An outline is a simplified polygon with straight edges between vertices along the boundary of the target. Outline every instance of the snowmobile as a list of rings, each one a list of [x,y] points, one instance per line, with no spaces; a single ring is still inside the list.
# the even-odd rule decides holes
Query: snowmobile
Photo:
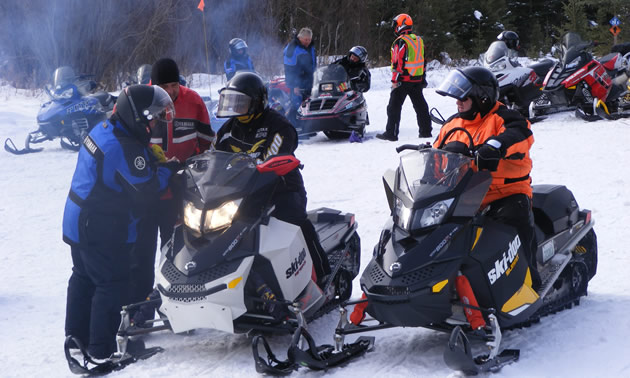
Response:
[[[627,116],[630,109],[630,83],[628,75],[630,53],[623,56],[619,53],[610,53],[597,61],[588,50],[594,43],[583,41],[578,34],[570,32],[564,35],[559,51],[561,57],[548,72],[543,83],[543,94],[530,104],[530,115],[534,116],[575,109],[576,116],[588,121],[603,119],[615,119]]]
[[[326,356],[318,355],[318,346],[313,344],[292,354],[292,363],[320,370],[332,356],[356,345],[343,343],[347,335],[394,327],[423,327],[451,334],[443,356],[448,367],[470,374],[499,370],[503,366],[518,359],[520,352],[514,349],[501,350],[501,332],[537,322],[541,317],[579,304],[581,297],[587,294],[588,281],[597,273],[597,243],[590,211],[579,208],[570,190],[560,185],[535,185],[533,191],[533,208],[537,241],[537,259],[542,285],[536,292],[532,287],[531,272],[516,229],[488,218],[479,208],[492,180],[489,172],[475,170],[472,153],[464,154],[447,151],[427,145],[402,145],[396,151],[413,150],[401,156],[398,170],[388,170],[382,177],[391,214],[373,251],[373,257],[361,275],[360,282],[365,298],[341,304],[339,324],[335,332],[335,348]],[[479,310],[487,325],[479,329],[472,329],[465,312]],[[476,303],[467,296],[460,296],[456,284],[461,275],[467,278]],[[471,339],[486,341],[490,354],[473,356]],[[364,313],[352,314],[349,322],[346,307],[353,304],[363,307],[370,316],[362,321]],[[468,132],[460,127],[446,134],[445,141],[452,132]],[[472,138],[469,134],[469,152],[473,149]]]
[[[351,89],[350,82],[351,80],[343,66],[334,63],[327,66],[319,68],[315,75],[315,81],[312,96],[303,102],[297,113],[297,128],[299,134],[310,134],[321,131],[330,139],[348,138],[353,132],[360,137],[364,136],[365,128],[369,123],[367,104],[362,93]]]
[[[494,41],[490,45],[483,57],[482,65],[494,73],[498,81],[500,94],[499,99],[507,106],[520,112],[526,117],[529,117],[529,104],[542,95],[541,91],[544,77],[554,64],[552,60],[546,59],[526,67],[521,66],[515,59],[510,59],[509,54],[509,49],[504,41]],[[529,121],[536,121],[540,119],[532,117]]]
[[[10,138],[6,138],[4,147],[6,151],[15,154],[23,154],[42,151],[42,148],[32,148],[31,145],[39,143],[59,137],[62,148],[74,151],[78,151],[84,136],[97,124],[110,116],[117,98],[104,91],[93,92],[97,87],[97,83],[90,79],[91,75],[76,76],[72,68],[65,66],[56,69],[54,75],[54,90],[47,85],[45,89],[51,101],[42,104],[37,116],[38,130],[28,133],[24,149],[18,149]]]
[[[118,335],[119,352],[106,363],[111,371],[142,357],[145,353],[124,356],[129,337],[166,329],[179,333],[199,328],[215,329],[229,333],[244,333],[258,331],[289,334],[299,327],[306,327],[308,322],[332,310],[351,295],[353,278],[358,274],[360,263],[360,242],[354,215],[327,208],[321,208],[308,212],[308,218],[313,224],[330,263],[331,274],[317,278],[308,245],[300,227],[274,218],[271,200],[285,174],[299,166],[300,162],[294,156],[277,156],[257,165],[256,160],[245,154],[234,154],[211,150],[188,160],[183,175],[185,179],[182,212],[183,223],[177,227],[172,238],[162,249],[163,256],[156,275],[158,298],[124,307]],[[148,305],[159,306],[160,319],[151,320],[152,328],[139,328],[130,316],[130,311]],[[155,350],[149,349],[146,353],[153,354]]]

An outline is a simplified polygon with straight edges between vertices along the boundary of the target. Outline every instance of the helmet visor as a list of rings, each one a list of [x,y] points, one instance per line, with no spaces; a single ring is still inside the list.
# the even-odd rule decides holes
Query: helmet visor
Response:
[[[142,111],[143,116],[149,121],[155,120],[162,121],[172,121],[175,116],[175,112],[174,105],[170,97],[166,91],[157,85],[153,85],[154,93],[152,103]]]
[[[252,99],[250,96],[234,90],[223,88],[220,93],[220,97],[216,116],[221,118],[238,116],[247,115],[249,112]]]
[[[453,97],[461,101],[464,101],[468,95],[472,87],[472,84],[469,80],[463,73],[458,70],[454,70],[449,73],[445,79],[440,85],[436,91],[440,95]]]

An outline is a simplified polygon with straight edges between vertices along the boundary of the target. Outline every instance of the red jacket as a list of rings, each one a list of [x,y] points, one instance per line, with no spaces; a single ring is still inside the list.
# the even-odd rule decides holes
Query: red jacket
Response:
[[[182,162],[194,155],[198,154],[208,149],[214,139],[214,133],[210,126],[208,111],[202,99],[195,91],[181,85],[179,93],[174,102],[176,119],[161,127],[157,127],[153,130],[150,142],[161,146],[164,151],[167,158],[176,157]]]

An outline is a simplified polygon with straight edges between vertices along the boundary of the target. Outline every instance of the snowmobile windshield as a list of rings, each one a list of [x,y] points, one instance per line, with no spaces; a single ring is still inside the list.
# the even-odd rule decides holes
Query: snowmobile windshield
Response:
[[[563,37],[562,43],[565,48],[567,49],[586,43],[580,36],[580,35],[574,32],[567,32]]]
[[[194,185],[201,197],[205,207],[211,207],[217,206],[227,200],[231,200],[241,198],[251,189],[251,184],[252,180],[257,173],[256,164],[256,160],[248,155],[241,153],[237,154],[213,150],[201,154],[189,161],[187,173],[192,182],[189,182],[188,189],[191,189],[190,184]]]
[[[249,113],[252,100],[251,97],[243,93],[230,89],[222,89],[220,92],[220,97],[217,112],[217,117],[230,117],[246,115]]]
[[[461,71],[457,70],[452,70],[440,85],[436,91],[440,95],[452,97],[461,101],[465,100],[472,87],[471,83],[468,79]]]
[[[60,89],[66,87],[71,84],[75,81],[77,77],[74,71],[71,67],[67,66],[63,66],[56,69],[53,75],[53,86],[55,90]]]
[[[314,92],[314,98],[324,93],[339,94],[351,89],[348,83],[348,76],[344,67],[338,64],[332,64],[318,69],[315,75]]]
[[[464,177],[467,172],[472,168],[472,159],[461,154],[449,152],[444,150],[434,149],[427,149],[418,152],[414,152],[401,156],[400,161],[399,180],[398,188],[407,196],[415,202],[421,199],[427,198],[452,191]]]
[[[490,45],[485,55],[485,60],[486,64],[492,64],[500,59],[509,55],[509,50],[505,42],[501,41],[493,41]]]

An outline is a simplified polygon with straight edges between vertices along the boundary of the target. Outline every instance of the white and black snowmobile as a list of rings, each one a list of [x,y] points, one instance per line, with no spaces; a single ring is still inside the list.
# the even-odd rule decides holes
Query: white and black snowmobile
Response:
[[[317,70],[314,83],[312,96],[302,103],[297,113],[297,123],[296,128],[299,135],[306,135],[322,131],[330,139],[348,138],[353,132],[360,138],[364,137],[365,126],[369,124],[369,120],[366,101],[362,93],[351,88],[351,79],[342,65],[333,63]]]
[[[492,180],[489,172],[475,170],[472,157],[427,146],[403,145],[397,151],[414,150],[401,156],[398,170],[388,170],[382,178],[392,215],[383,229],[370,261],[359,280],[366,298],[345,303],[362,306],[370,317],[361,321],[365,313],[353,314],[349,321],[344,307],[335,335],[335,343],[341,346],[346,335],[393,327],[424,327],[451,334],[443,358],[449,367],[470,374],[497,370],[519,358],[519,350],[501,349],[501,331],[530,325],[546,315],[579,304],[580,297],[587,295],[588,281],[595,275],[597,266],[597,244],[590,211],[580,209],[570,190],[560,185],[534,185],[533,208],[537,241],[537,267],[542,279],[542,286],[536,292],[532,287],[532,275],[516,229],[488,218],[479,208]],[[318,369],[316,345],[296,354],[295,363]],[[478,305],[471,305],[474,301],[459,296],[455,284],[461,274],[467,278]],[[487,326],[473,330],[465,314],[469,310],[479,311]],[[469,337],[485,341],[490,350],[489,354],[474,356]],[[460,128],[452,131],[468,132]]]
[[[529,112],[530,103],[542,95],[541,91],[544,78],[554,64],[552,60],[546,59],[526,67],[522,66],[514,59],[510,58],[509,50],[505,42],[501,41],[494,41],[490,45],[484,55],[482,61],[483,66],[489,69],[496,76],[499,87],[499,98],[505,105],[518,111],[526,117],[530,117]],[[540,120],[541,116],[537,118],[533,117],[529,121],[535,121]]]
[[[243,333],[255,330],[276,333],[290,333],[299,327],[306,327],[307,322],[330,311],[351,295],[353,278],[358,274],[360,263],[360,242],[354,215],[327,208],[319,208],[308,213],[330,263],[331,274],[317,278],[307,242],[300,227],[280,220],[271,215],[274,209],[271,200],[284,175],[301,164],[294,156],[276,156],[257,166],[255,159],[245,154],[235,154],[216,151],[209,151],[188,160],[184,171],[185,185],[183,196],[183,224],[177,227],[172,238],[162,250],[163,257],[156,275],[156,282],[159,298],[124,307],[118,337],[119,352],[98,371],[105,369],[114,370],[156,351],[152,349],[125,356],[127,340],[131,336],[167,329],[179,333],[201,328],[214,329],[230,333]],[[152,305],[159,309],[160,318],[148,321],[152,328],[137,327],[130,316],[132,311]]]

